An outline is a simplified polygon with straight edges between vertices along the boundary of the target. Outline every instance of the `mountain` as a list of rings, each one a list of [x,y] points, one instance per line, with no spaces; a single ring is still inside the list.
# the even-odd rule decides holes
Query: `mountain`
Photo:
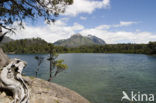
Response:
[[[2,41],[2,43],[7,43],[13,41],[14,41],[14,40],[7,36],[5,36]]]
[[[71,47],[77,47],[85,45],[87,46],[92,45],[102,45],[106,44],[105,41],[95,36],[91,35],[85,36],[80,35],[82,34],[75,34],[70,37],[70,38],[62,40],[59,40],[54,43],[54,45],[60,46]]]
[[[89,33],[88,38],[90,38],[94,43],[98,44],[102,44],[100,45],[106,44],[105,41],[97,37],[90,34]]]

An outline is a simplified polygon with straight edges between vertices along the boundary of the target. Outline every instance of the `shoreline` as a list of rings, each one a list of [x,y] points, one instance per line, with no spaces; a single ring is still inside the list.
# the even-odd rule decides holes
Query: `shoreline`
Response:
[[[30,103],[92,103],[90,102],[85,98],[76,92],[65,87],[55,83],[46,81],[38,78],[26,76],[23,76],[24,79],[28,82],[30,90],[31,90],[30,99]],[[7,96],[5,93],[0,91],[0,103],[7,103],[11,102],[12,98],[11,96]]]

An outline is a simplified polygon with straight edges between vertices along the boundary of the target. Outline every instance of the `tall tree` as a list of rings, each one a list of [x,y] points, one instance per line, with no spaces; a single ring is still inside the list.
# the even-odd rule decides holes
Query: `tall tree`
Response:
[[[15,23],[20,27],[23,28],[23,20],[29,18],[36,20],[36,18],[41,17],[48,23],[56,21],[53,19],[60,14],[58,13],[63,13],[65,10],[66,6],[72,4],[73,0],[0,0],[0,42],[2,41],[5,34],[9,32],[15,32],[13,31],[17,28],[12,25]],[[21,76],[22,71],[25,66],[25,65],[24,61],[17,60],[15,59],[14,61],[10,62],[9,58],[5,55],[2,49],[0,47],[0,70],[1,68],[0,75],[0,81],[4,86],[4,88],[11,90],[14,95],[14,99],[13,103],[29,103],[29,90],[25,84],[24,80],[22,78],[22,74]],[[2,28],[7,30],[6,31],[5,33],[2,32]],[[9,74],[12,69],[13,71],[13,73]],[[18,68],[19,70],[16,69]],[[11,74],[16,74],[14,75]],[[10,75],[12,76],[11,78]]]
[[[16,28],[12,25],[16,22],[16,24],[20,27],[24,28],[23,24],[23,20],[27,18],[32,18],[30,19],[36,20],[36,18],[40,17],[44,18],[44,20],[48,23],[53,22],[55,21],[55,17],[59,15],[61,13],[65,12],[65,10],[66,6],[72,4],[73,2],[73,0],[0,0],[0,42],[1,42],[5,34],[9,32],[14,32]],[[2,30],[2,28],[6,30],[8,32],[3,33]],[[2,60],[5,59],[7,58],[0,58],[2,59],[0,62],[6,61],[7,60]],[[0,54],[3,54],[3,52],[1,49]],[[1,66],[1,62],[0,64]]]
[[[56,77],[57,74],[68,68],[69,67],[65,64],[63,64],[64,60],[60,60],[56,59],[58,58],[58,53],[57,55],[56,50],[53,44],[49,44],[49,51],[50,57],[47,59],[50,63],[50,67],[49,71],[50,69],[49,74],[50,72],[48,81],[50,81],[54,78],[52,77]]]
[[[149,42],[148,46],[149,52],[149,54],[156,54],[156,42]]]

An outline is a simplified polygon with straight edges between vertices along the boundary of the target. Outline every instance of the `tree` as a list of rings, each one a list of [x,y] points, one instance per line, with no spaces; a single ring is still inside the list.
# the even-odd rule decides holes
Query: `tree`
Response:
[[[39,17],[43,17],[44,19],[47,23],[54,22],[55,20],[54,18],[60,14],[58,13],[63,13],[65,10],[66,6],[72,4],[73,2],[73,0],[0,0],[0,43],[4,36],[4,35],[8,33],[9,32],[13,32],[14,34],[14,29],[15,31],[16,27],[13,27],[13,23],[17,22],[18,26],[24,28],[23,25],[23,20],[27,18],[35,19]],[[2,32],[2,28],[7,30],[7,32],[3,33]],[[3,54],[2,50],[1,49],[0,53]],[[7,59],[5,58],[0,58],[3,59]],[[1,61],[5,61],[7,60],[3,60]]]
[[[55,21],[55,19],[54,18],[60,14],[58,13],[63,13],[65,10],[66,6],[72,4],[73,2],[73,0],[0,0],[0,43],[7,32],[11,32],[15,33],[16,26],[13,25],[15,22],[19,27],[24,28],[23,24],[23,20],[26,19],[30,19],[30,18],[34,20],[39,17],[42,17],[48,24]],[[22,78],[21,73],[24,67],[24,62],[23,60],[20,64],[22,65],[17,65],[19,61],[20,60],[15,60],[12,62],[10,62],[9,58],[5,55],[2,49],[0,47],[0,69],[2,69],[0,72],[0,78],[4,87],[5,88],[9,89],[14,95],[14,103],[18,102],[19,103],[28,103],[29,101],[29,91]],[[8,30],[4,33],[2,32],[2,28]],[[11,78],[9,79],[7,78],[11,75]],[[17,68],[19,69],[17,72]],[[16,68],[13,67],[15,66]],[[10,73],[11,70],[11,74]],[[0,83],[1,85],[1,81]],[[10,87],[11,85],[11,89]]]
[[[148,46],[149,52],[149,54],[156,54],[156,42],[149,42]]]
[[[39,70],[39,68],[42,63],[44,59],[44,57],[39,56],[35,56],[35,58],[37,61],[38,62],[36,71],[35,74],[36,72],[36,77],[37,77]]]
[[[0,69],[6,65],[8,64],[9,60],[9,59],[6,54],[5,54],[1,48],[0,49]]]
[[[19,24],[17,25],[23,28],[23,20],[27,18],[30,18],[34,20],[39,17],[43,17],[44,19],[47,23],[54,22],[55,20],[54,18],[59,15],[59,14],[64,12],[67,5],[69,5],[73,3],[73,0],[0,0],[0,26],[3,28],[9,30],[7,31],[15,32],[13,31],[17,28],[13,27],[12,28],[13,23],[17,22],[15,23]]]
[[[48,81],[50,81],[54,78],[52,77],[56,77],[57,74],[68,68],[66,64],[63,64],[64,60],[57,60],[58,54],[56,52],[55,48],[53,44],[49,44],[49,52],[50,56],[47,60],[50,62],[50,72]]]

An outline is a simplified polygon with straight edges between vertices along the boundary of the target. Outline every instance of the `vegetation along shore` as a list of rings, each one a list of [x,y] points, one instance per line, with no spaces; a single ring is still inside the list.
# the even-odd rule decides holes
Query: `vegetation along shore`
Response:
[[[150,42],[147,44],[113,44],[96,45],[83,45],[75,47],[57,46],[54,47],[57,53],[128,53],[145,54],[156,54],[156,42]],[[44,54],[48,53],[49,46],[47,46],[53,43],[49,43],[44,40],[40,38],[33,38],[31,39],[27,39],[15,40],[7,42],[6,42],[2,44],[1,45],[4,51],[11,54],[38,54],[42,53]]]

